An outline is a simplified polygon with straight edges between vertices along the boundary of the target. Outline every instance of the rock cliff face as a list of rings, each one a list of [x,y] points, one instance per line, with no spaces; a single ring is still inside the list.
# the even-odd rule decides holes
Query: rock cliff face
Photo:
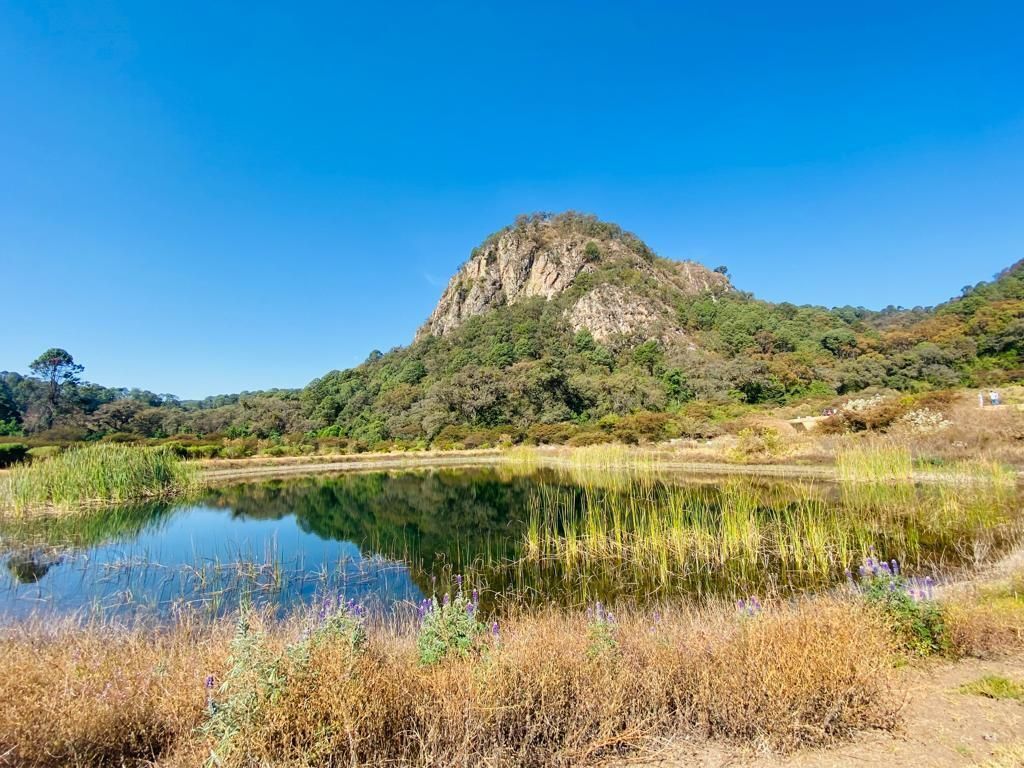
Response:
[[[731,289],[726,277],[693,262],[676,262],[658,258],[637,237],[589,216],[570,213],[554,216],[523,217],[514,225],[490,237],[473,254],[450,281],[433,313],[417,334],[417,339],[428,335],[445,336],[469,318],[533,296],[551,300],[563,296],[572,286],[583,285],[564,310],[575,331],[586,327],[598,340],[617,334],[674,335],[674,312],[663,297],[674,293],[693,294],[709,291],[723,292]],[[639,292],[636,286],[658,287]]]

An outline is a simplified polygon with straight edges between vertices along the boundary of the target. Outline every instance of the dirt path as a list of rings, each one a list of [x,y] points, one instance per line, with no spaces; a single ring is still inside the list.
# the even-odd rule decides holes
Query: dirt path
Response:
[[[998,749],[1024,744],[1024,702],[994,699],[960,693],[958,687],[988,674],[1000,674],[1017,681],[1024,681],[1024,656],[994,661],[969,660],[905,671],[899,687],[906,699],[901,728],[895,733],[868,733],[849,743],[828,749],[806,751],[786,756],[760,755],[733,747],[678,742],[665,744],[656,757],[616,764],[618,768],[726,768],[839,768],[843,766],[919,766],[923,768],[948,768],[974,766],[985,763]],[[1024,763],[1007,762],[1007,767]]]

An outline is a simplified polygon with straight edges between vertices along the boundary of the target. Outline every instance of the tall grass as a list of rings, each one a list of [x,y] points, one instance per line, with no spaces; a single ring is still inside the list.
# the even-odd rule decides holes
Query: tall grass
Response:
[[[569,604],[619,595],[662,595],[674,593],[722,594],[764,589],[822,587],[843,579],[843,573],[876,549],[910,567],[944,570],[982,562],[1019,540],[1021,525],[1013,510],[1013,494],[974,484],[906,484],[897,491],[867,483],[845,484],[839,488],[801,484],[766,484],[735,478],[715,486],[682,486],[656,481],[635,484],[623,491],[593,486],[538,485],[528,500],[521,559],[506,592],[558,594]]]
[[[168,447],[140,447],[112,444],[100,444],[74,448],[49,459],[14,468],[0,482],[0,506],[20,512],[39,507],[54,507],[64,509],[87,503],[130,501],[171,495],[191,488],[196,482],[197,474],[193,467],[182,460]]]
[[[645,748],[652,739],[673,736],[728,739],[783,749],[834,742],[862,728],[893,727],[900,702],[888,694],[893,667],[891,637],[876,617],[854,602],[826,600],[778,606],[752,618],[727,607],[669,614],[653,624],[650,615],[626,614],[608,632],[608,642],[596,648],[583,615],[554,612],[526,615],[503,622],[499,636],[483,639],[473,653],[428,666],[419,662],[414,631],[371,627],[367,643],[358,647],[334,637],[295,652],[305,624],[248,620],[243,642],[233,642],[228,624],[188,625],[158,633],[135,630],[39,626],[7,631],[0,639],[0,742],[11,765],[200,765],[216,753],[212,764],[228,766],[288,765],[439,766],[444,765],[545,766],[584,765]],[[216,681],[208,697],[203,682],[208,674]],[[212,704],[217,728],[206,727]]]

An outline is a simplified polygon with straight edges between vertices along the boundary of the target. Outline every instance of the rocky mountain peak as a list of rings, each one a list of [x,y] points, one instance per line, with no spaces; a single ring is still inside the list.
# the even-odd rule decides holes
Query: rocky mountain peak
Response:
[[[632,333],[651,327],[674,313],[662,300],[638,294],[624,282],[657,284],[670,291],[688,294],[730,290],[728,278],[693,262],[676,262],[657,257],[639,238],[615,225],[588,215],[571,212],[556,215],[540,214],[519,217],[516,222],[487,238],[452,278],[432,314],[416,335],[418,339],[428,335],[445,336],[471,317],[535,296],[550,300],[562,295],[586,274],[592,285],[565,310],[575,329],[587,327],[597,339],[617,333]]]

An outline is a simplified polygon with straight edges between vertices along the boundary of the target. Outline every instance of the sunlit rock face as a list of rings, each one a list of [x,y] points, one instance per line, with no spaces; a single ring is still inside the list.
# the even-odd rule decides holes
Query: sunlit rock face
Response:
[[[676,326],[668,296],[731,290],[727,278],[694,262],[677,262],[657,257],[635,236],[590,217],[572,213],[545,217],[522,217],[517,223],[488,238],[452,278],[432,314],[416,336],[444,336],[467,319],[501,306],[535,296],[550,300],[572,290],[575,295],[567,312],[574,329],[587,328],[598,340],[617,333],[632,334],[647,332],[655,336],[682,334]],[[635,289],[640,285],[660,287],[658,291]]]

